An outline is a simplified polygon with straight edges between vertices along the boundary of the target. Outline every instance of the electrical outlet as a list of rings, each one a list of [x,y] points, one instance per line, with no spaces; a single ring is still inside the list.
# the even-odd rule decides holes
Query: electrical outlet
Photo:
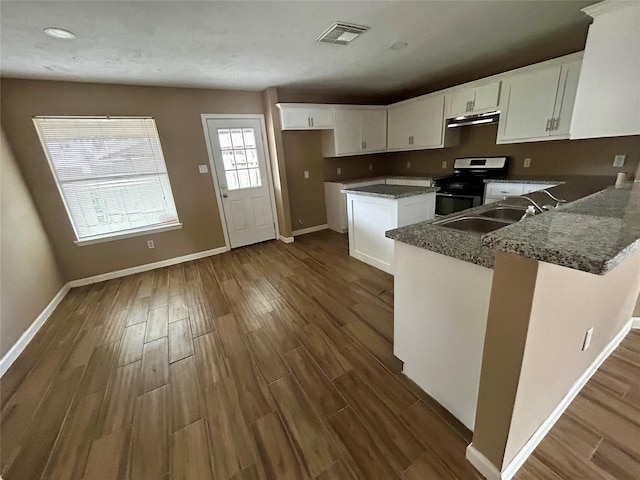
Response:
[[[147,245],[149,249],[153,249],[155,248],[154,241],[152,240],[148,240],[147,243]]]
[[[304,171],[304,177],[305,179],[309,179],[309,171]]]
[[[407,169],[410,169],[411,167],[411,162],[409,161],[408,160],[406,165]]]
[[[447,161],[445,160],[446,161],[442,161],[442,168],[445,169],[447,168]]]
[[[582,351],[586,351],[590,346],[593,334],[594,328],[595,327],[592,327],[586,331],[582,347]]]
[[[208,173],[208,166],[205,164],[201,165],[199,165],[199,173],[203,174]]]
[[[613,163],[614,168],[615,167],[623,167],[625,162],[626,156],[627,155],[618,154],[620,155],[615,155]]]
[[[531,158],[525,158],[523,164],[524,168],[529,168],[531,164]]]
[[[339,166],[337,169],[337,174],[340,175],[341,175],[341,169]]]
[[[373,165],[371,164],[369,164],[369,171],[372,171],[373,169]]]

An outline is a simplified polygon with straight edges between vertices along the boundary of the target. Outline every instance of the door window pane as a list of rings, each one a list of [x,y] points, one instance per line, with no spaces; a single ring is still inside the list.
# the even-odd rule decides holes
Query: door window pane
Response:
[[[228,190],[233,190],[245,188],[254,188],[262,186],[255,132],[254,128],[242,128],[228,129],[217,129]]]
[[[239,170],[237,171],[239,182],[240,189],[241,188],[246,188],[251,187],[251,183],[250,183],[248,170]]]
[[[260,173],[259,169],[249,169],[249,172],[251,184],[252,187],[259,187],[261,186],[261,182]]]

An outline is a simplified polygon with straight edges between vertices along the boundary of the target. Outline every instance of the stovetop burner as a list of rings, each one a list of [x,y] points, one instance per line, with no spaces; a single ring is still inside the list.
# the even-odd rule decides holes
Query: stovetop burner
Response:
[[[508,157],[476,157],[472,158],[459,158],[454,161],[454,171],[452,175],[435,180],[434,183],[440,188],[439,192],[447,194],[472,195],[481,195],[484,190],[484,180],[490,178],[498,178],[506,176],[508,163]]]

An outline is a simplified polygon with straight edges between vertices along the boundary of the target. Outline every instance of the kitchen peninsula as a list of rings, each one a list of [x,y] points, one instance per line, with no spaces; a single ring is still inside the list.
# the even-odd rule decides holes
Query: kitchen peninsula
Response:
[[[384,184],[383,183],[342,190],[347,195],[347,211],[349,230],[349,251],[351,256],[391,274],[394,274],[394,248],[393,241],[385,237],[385,231],[434,218],[435,212],[435,193],[438,188],[421,186]]]
[[[473,443],[468,447],[467,458],[488,478],[511,478],[594,371],[630,329],[632,312],[640,289],[640,183],[613,189],[613,179],[573,179],[549,190],[570,203],[483,235],[449,228],[428,221],[387,232],[387,237],[395,240],[396,274],[395,278],[394,353],[405,362],[403,372],[473,431]],[[471,217],[484,214],[498,204],[465,210],[464,216]]]

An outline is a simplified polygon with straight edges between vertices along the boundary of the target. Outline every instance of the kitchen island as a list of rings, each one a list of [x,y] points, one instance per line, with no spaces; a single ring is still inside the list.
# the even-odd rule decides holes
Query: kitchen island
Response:
[[[349,229],[349,250],[351,256],[391,274],[394,274],[394,246],[393,241],[385,237],[385,231],[434,218],[435,212],[435,187],[381,184],[377,184],[342,190],[347,196],[347,213]]]
[[[568,204],[483,235],[447,228],[429,221],[387,232],[395,241],[396,274],[395,279],[394,353],[405,362],[403,372],[475,433],[466,455],[487,478],[511,478],[593,372],[631,328],[631,314],[640,290],[640,184],[602,189],[614,179],[569,179],[550,190],[556,196],[568,200]],[[493,207],[484,205],[450,217],[479,215]]]

